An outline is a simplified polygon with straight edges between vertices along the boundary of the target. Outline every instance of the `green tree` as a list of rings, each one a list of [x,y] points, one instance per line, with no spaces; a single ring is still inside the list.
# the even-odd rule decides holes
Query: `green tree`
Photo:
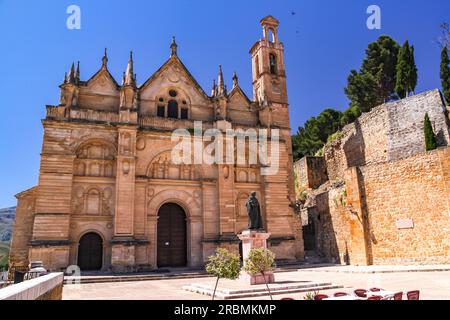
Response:
[[[378,38],[376,42],[369,44],[369,45],[366,51],[366,59],[362,62],[361,72],[370,74],[374,76],[377,82],[379,92],[385,100],[389,98],[394,91],[396,82],[396,69],[398,52],[400,48],[397,42],[387,35],[383,35]]]
[[[410,46],[407,40],[399,51],[398,58],[396,80],[396,85],[395,89],[400,98],[405,98],[408,96],[410,87],[410,76],[412,72],[411,70],[411,55]]]
[[[385,97],[380,95],[377,89],[378,85],[376,78],[372,75],[367,73],[362,73],[352,70],[348,78],[348,84],[345,90],[346,95],[350,100],[350,106],[356,108],[357,108],[363,112],[369,112],[373,108],[381,104],[385,101]]]
[[[234,280],[238,278],[241,271],[241,267],[240,258],[238,255],[231,253],[227,250],[223,248],[216,249],[216,255],[210,256],[206,267],[206,271],[211,274],[217,277],[214,289],[212,300],[214,300],[218,283],[220,278]]]
[[[397,70],[396,81],[396,91],[400,98],[408,97],[410,93],[414,93],[415,89],[417,85],[418,78],[417,67],[415,61],[414,46],[409,46],[409,42],[407,40],[400,50],[398,56]]]
[[[273,299],[270,289],[268,285],[266,277],[267,273],[273,271],[275,267],[275,254],[269,250],[264,248],[258,248],[250,250],[248,256],[245,260],[244,265],[244,269],[248,274],[252,275],[256,275],[261,274],[264,280],[271,299]]]
[[[425,136],[426,150],[429,151],[434,150],[437,148],[437,144],[435,136],[430,119],[428,113],[425,114],[424,125],[424,132]]]
[[[354,122],[361,114],[361,111],[358,106],[354,106],[350,107],[343,112],[340,120],[341,126],[341,127],[345,127],[344,126]]]
[[[330,135],[341,129],[341,122],[342,112],[332,109],[326,109],[316,117],[312,117],[305,123],[304,127],[299,127],[297,134],[293,138],[293,147],[294,159],[297,160],[305,156],[312,156],[324,146],[327,141],[329,135]]]
[[[450,61],[447,48],[443,46],[442,50],[441,57],[440,76],[442,85],[443,93],[447,103],[448,105],[450,102]]]
[[[409,89],[412,94],[415,94],[415,90],[417,86],[418,78],[418,71],[415,60],[415,50],[414,46],[411,46],[410,51],[410,68],[408,76]]]
[[[366,56],[362,63],[360,71],[352,70],[348,78],[348,84],[344,91],[351,102],[350,106],[357,106],[363,112],[367,112],[374,107],[385,102],[390,99],[395,91],[397,67],[397,58],[399,50],[399,44],[389,36],[383,35],[378,38],[376,42],[369,44],[366,52]]]
[[[449,49],[450,51],[450,24],[448,23],[442,23],[441,26],[441,35],[438,40],[438,41],[441,46],[442,47],[446,47],[448,51]]]

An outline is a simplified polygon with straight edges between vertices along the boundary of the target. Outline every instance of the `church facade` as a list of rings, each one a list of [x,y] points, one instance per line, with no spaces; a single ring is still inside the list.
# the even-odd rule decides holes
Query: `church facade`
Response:
[[[32,261],[42,261],[49,270],[61,270],[76,264],[83,270],[130,272],[172,267],[201,267],[219,246],[239,252],[240,242],[237,235],[248,227],[248,219],[245,203],[254,190],[260,203],[264,228],[271,234],[269,246],[279,260],[303,260],[303,245],[301,225],[293,210],[294,190],[291,137],[283,44],[278,39],[278,21],[269,15],[261,20],[264,35],[250,50],[253,73],[253,98],[249,99],[240,87],[237,75],[233,75],[233,88],[227,91],[221,67],[210,94],[206,94],[179,58],[175,38],[172,43],[170,57],[142,86],[136,83],[132,53],[120,85],[109,72],[106,50],[100,70],[87,81],[81,81],[79,66],[73,65],[61,86],[60,105],[47,106],[47,114],[43,121],[44,133],[38,186],[17,195],[18,207],[10,257],[11,266],[23,266]],[[172,151],[175,145],[171,135],[175,129],[194,130],[196,121],[201,121],[203,129],[278,129],[280,133],[279,152],[279,168],[275,175],[261,175],[261,164],[179,164],[172,160]]]

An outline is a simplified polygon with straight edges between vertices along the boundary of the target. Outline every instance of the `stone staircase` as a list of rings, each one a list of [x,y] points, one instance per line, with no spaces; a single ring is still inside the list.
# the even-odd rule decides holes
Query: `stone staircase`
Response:
[[[82,284],[97,283],[120,282],[148,281],[155,280],[183,279],[192,278],[202,278],[211,277],[205,271],[199,270],[187,270],[167,271],[163,272],[151,272],[139,274],[110,274],[106,273],[88,274],[82,274],[81,277],[67,276],[64,277],[64,284]]]
[[[343,286],[325,282],[321,283],[283,284],[271,284],[269,285],[272,295],[283,295],[295,293],[310,292],[315,292],[343,288]],[[264,284],[259,286],[249,287],[245,287],[238,289],[217,288],[216,293],[216,297],[224,300],[237,299],[242,299],[246,298],[268,296],[269,294]],[[212,286],[204,284],[193,284],[188,286],[183,287],[184,290],[204,295],[211,296],[213,295],[214,288]]]
[[[190,278],[194,279],[211,277],[203,269],[181,268],[175,268],[173,269],[162,269],[144,273],[122,274],[116,274],[105,272],[100,272],[82,273],[81,277],[67,276],[64,277],[64,284],[82,284],[97,283],[120,282],[147,281],[156,280],[182,279],[186,279]],[[302,262],[299,261],[295,262],[277,262],[277,267],[274,271],[277,273],[290,272],[305,268],[318,267],[330,267],[335,265],[325,263],[317,264],[316,263],[306,260]]]

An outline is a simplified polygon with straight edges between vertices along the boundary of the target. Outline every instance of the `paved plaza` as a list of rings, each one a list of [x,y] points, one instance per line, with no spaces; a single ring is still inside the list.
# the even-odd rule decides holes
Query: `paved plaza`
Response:
[[[350,292],[355,289],[362,288],[380,287],[387,290],[404,292],[415,290],[421,290],[421,300],[450,300],[450,271],[430,271],[434,270],[450,270],[449,266],[421,267],[385,267],[381,268],[359,267],[334,267],[303,269],[296,271],[282,272],[276,273],[276,284],[297,283],[330,283],[344,288],[320,291],[320,293],[329,294],[339,291]],[[213,285],[216,279],[212,278],[195,278],[164,280],[125,282],[95,283],[75,285],[65,285],[63,293],[64,300],[155,300],[209,300],[211,297],[184,290],[183,287],[195,284]],[[232,285],[229,281],[224,280],[218,283],[222,288],[228,286],[235,288],[249,286],[237,279]],[[275,300],[288,296],[302,301],[307,292],[276,295]],[[256,297],[245,298],[245,300],[269,300],[269,295]]]

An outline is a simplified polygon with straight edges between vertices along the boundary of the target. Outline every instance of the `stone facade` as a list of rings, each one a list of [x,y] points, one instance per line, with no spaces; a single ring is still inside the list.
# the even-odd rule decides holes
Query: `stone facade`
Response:
[[[323,157],[312,157],[308,156],[301,159],[294,164],[294,173],[299,175],[296,176],[298,189],[315,189],[323,184],[328,181],[327,169],[325,161]]]
[[[123,272],[158,268],[158,228],[162,207],[169,203],[178,205],[184,211],[186,227],[186,267],[200,267],[217,247],[226,247],[239,252],[238,234],[247,227],[247,216],[244,204],[251,191],[256,191],[262,206],[264,224],[271,235],[270,248],[281,261],[303,259],[303,241],[293,209],[294,189],[292,154],[283,45],[277,38],[278,21],[270,16],[261,20],[264,36],[251,49],[254,97],[251,101],[240,88],[237,76],[233,76],[233,88],[227,92],[221,67],[211,95],[206,94],[178,57],[175,39],[171,46],[171,57],[143,85],[137,86],[132,54],[120,86],[108,71],[108,58],[105,51],[100,70],[86,82],[80,79],[79,68],[73,65],[61,86],[61,100],[58,106],[47,106],[47,117],[43,120],[44,134],[38,187],[18,195],[18,212],[11,253],[11,265],[25,265],[32,260],[41,260],[49,270],[60,270],[79,263],[82,255],[88,262],[96,259],[80,245],[84,239],[88,246],[94,247],[92,233],[100,236],[101,269]],[[274,127],[280,129],[280,169],[276,175],[263,176],[259,165],[197,164],[175,164],[170,153],[177,143],[171,139],[174,129],[194,129],[194,121],[202,121],[202,132],[208,129],[266,129]],[[191,136],[192,144],[199,143]]]
[[[448,122],[445,105],[439,90],[433,90],[395,102],[387,103],[375,108],[370,112],[364,114],[352,124],[346,126],[343,130],[343,138],[335,141],[325,148],[325,157],[329,180],[341,179],[344,175],[344,171],[350,167],[367,165],[403,159],[425,151],[424,124],[425,112],[429,115],[439,146],[446,146],[450,145]]]
[[[439,91],[435,90],[391,104],[383,105],[364,115],[354,124],[345,128],[342,138],[325,147],[325,158],[330,180],[310,193],[314,198],[313,205],[305,209],[309,214],[311,224],[314,230],[315,250],[330,262],[356,265],[435,264],[450,262],[450,245],[448,234],[450,227],[450,155],[448,118]],[[430,116],[440,148],[426,153],[424,145],[423,121],[426,111]],[[296,174],[308,175],[304,172]]]

